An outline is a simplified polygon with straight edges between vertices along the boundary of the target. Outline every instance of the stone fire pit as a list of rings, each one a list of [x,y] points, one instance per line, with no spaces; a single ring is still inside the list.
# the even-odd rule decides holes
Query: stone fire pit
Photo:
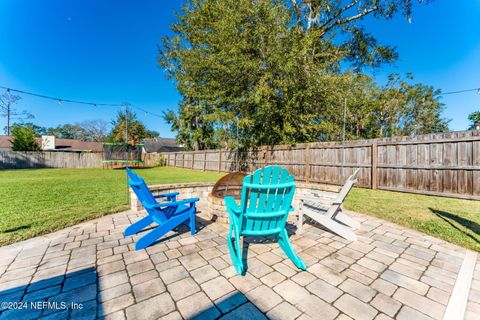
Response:
[[[213,220],[217,221],[221,223],[228,223],[229,221],[228,213],[226,211],[224,200],[224,196],[232,196],[238,201],[241,195],[243,180],[246,174],[241,172],[234,172],[226,175],[217,181],[212,190],[208,195],[207,200],[207,215]]]

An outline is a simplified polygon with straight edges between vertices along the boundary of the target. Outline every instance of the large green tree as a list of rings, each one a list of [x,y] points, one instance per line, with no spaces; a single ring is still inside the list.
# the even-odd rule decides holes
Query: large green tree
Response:
[[[378,87],[371,78],[358,74],[365,66],[374,67],[395,61],[397,55],[394,48],[380,43],[362,28],[361,20],[368,15],[388,19],[400,12],[410,18],[412,3],[407,0],[328,1],[244,0],[188,0],[172,28],[174,35],[164,38],[160,48],[158,61],[170,78],[174,79],[183,98],[177,112],[168,112],[165,117],[177,134],[177,139],[189,149],[202,149],[223,146],[235,147],[238,141],[241,149],[264,144],[290,143],[338,139],[342,133],[344,97],[350,102],[348,137],[366,137],[391,135],[404,124],[399,119],[429,120],[424,116],[431,108],[417,102],[432,94],[428,88],[418,87],[414,90],[418,95],[406,97],[408,89]],[[428,131],[431,126],[419,125],[416,132]],[[345,67],[356,73],[343,73]],[[398,90],[403,97],[397,97]],[[411,109],[410,113],[402,109]]]
[[[154,138],[158,136],[157,132],[148,130],[142,122],[137,119],[137,114],[129,109],[125,111],[119,111],[115,120],[111,122],[113,129],[109,135],[108,139],[113,142],[125,142],[126,134],[127,130],[127,142],[134,140],[138,141],[145,138]]]

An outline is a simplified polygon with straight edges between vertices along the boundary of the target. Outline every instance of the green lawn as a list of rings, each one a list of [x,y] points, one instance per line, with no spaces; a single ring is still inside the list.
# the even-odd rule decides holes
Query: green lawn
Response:
[[[345,204],[346,209],[370,215],[421,231],[427,234],[476,251],[480,251],[480,201],[464,200],[385,191],[354,188],[349,195]]]
[[[124,170],[100,169],[30,169],[28,170],[0,170],[0,246],[56,230],[107,214],[124,210],[128,208],[126,194],[126,182]],[[185,182],[215,181],[224,174],[166,167],[139,170],[139,174],[150,184]]]

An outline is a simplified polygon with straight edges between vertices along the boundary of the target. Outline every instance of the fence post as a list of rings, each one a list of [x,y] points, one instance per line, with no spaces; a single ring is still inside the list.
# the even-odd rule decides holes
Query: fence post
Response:
[[[222,155],[222,149],[219,150],[218,165],[218,172],[221,172]]]
[[[377,189],[377,174],[378,154],[377,142],[376,140],[372,143],[371,148],[371,189]]]
[[[207,156],[207,152],[205,151],[204,150],[203,165],[203,171],[207,170],[206,169]]]
[[[268,146],[265,146],[264,149],[264,166],[267,166],[268,164]]]
[[[182,168],[185,168],[185,153],[182,153]]]
[[[307,144],[305,151],[305,174],[304,172],[305,182],[308,183],[309,183],[311,172],[311,153],[310,144]]]
[[[194,167],[195,153],[196,152],[192,152],[191,155],[191,168],[193,171]]]

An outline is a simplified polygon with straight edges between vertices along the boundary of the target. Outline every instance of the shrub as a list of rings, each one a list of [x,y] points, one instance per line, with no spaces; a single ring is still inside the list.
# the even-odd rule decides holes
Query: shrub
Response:
[[[157,167],[162,167],[166,166],[166,160],[165,156],[161,155],[155,160],[154,166]]]
[[[24,127],[16,127],[12,132],[13,140],[11,140],[12,144],[12,151],[39,151],[40,147],[38,143],[35,139],[34,131],[30,128]]]

